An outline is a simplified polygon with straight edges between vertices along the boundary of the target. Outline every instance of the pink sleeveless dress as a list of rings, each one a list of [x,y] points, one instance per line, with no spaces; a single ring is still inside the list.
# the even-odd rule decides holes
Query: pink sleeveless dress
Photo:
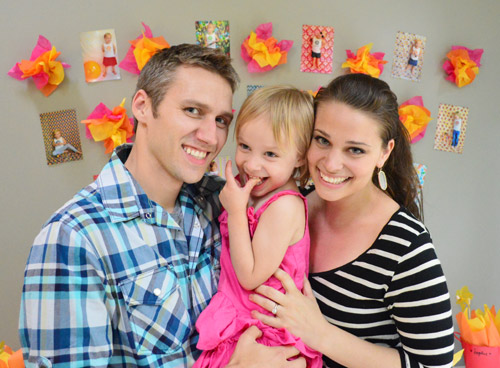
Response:
[[[253,303],[249,299],[249,295],[254,292],[243,289],[239,283],[231,262],[227,221],[228,215],[225,210],[219,217],[222,238],[221,263],[221,271],[218,291],[213,297],[208,306],[201,314],[196,323],[196,327],[200,335],[197,348],[204,351],[192,368],[213,368],[224,367],[229,361],[238,340],[242,333],[252,325],[256,325],[263,333],[257,342],[269,346],[283,346],[288,345],[295,346],[307,360],[307,367],[311,368],[322,367],[322,359],[321,354],[307,347],[301,340],[290,333],[285,329],[276,329],[266,325],[252,317],[250,313],[253,309],[269,315],[268,311]],[[253,207],[248,208],[247,213],[251,238],[253,237],[260,217],[270,204],[282,196],[287,195],[293,195],[300,196],[304,201],[306,212],[306,225],[304,235],[302,239],[288,248],[280,267],[290,275],[299,289],[303,288],[304,275],[308,273],[310,237],[307,222],[307,203],[305,198],[299,193],[292,191],[283,191],[274,195],[255,212]],[[272,275],[264,284],[284,292],[283,285]]]

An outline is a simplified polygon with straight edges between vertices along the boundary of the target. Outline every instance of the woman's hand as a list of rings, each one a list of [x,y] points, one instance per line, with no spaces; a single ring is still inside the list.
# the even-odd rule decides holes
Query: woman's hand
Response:
[[[291,360],[287,360],[297,356],[299,352],[296,348],[289,346],[282,346],[270,347],[257,343],[256,339],[260,337],[263,333],[255,326],[251,326],[243,333],[238,341],[234,352],[229,363],[225,368],[306,368],[306,360],[302,357]]]
[[[258,183],[259,179],[257,178],[253,178],[246,183],[243,187],[239,184],[233,176],[231,160],[226,163],[225,173],[226,177],[226,183],[219,196],[221,202],[228,214],[235,213],[246,213],[246,210],[250,194],[254,186]]]
[[[274,316],[269,316],[256,311],[252,311],[252,316],[257,319],[270,326],[277,328],[285,328],[294,335],[301,338],[303,342],[312,348],[318,350],[322,339],[321,332],[326,330],[329,323],[326,321],[321,312],[314,296],[310,285],[307,279],[304,280],[304,295],[297,289],[292,279],[285,271],[279,269],[273,274],[277,279],[281,281],[286,293],[284,294],[273,288],[263,285],[261,285],[254,290],[259,294],[251,294],[250,299],[254,302],[272,313],[276,312]]]

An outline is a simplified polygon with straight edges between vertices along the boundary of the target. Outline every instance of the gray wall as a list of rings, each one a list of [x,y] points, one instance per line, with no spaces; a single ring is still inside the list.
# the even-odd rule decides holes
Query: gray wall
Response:
[[[155,36],[163,35],[171,44],[194,41],[194,21],[199,20],[230,20],[231,49],[242,83],[235,95],[234,108],[238,109],[246,95],[246,84],[291,83],[303,89],[315,89],[345,71],[340,68],[346,49],[355,49],[374,41],[373,51],[385,51],[388,63],[381,78],[390,84],[401,102],[420,94],[433,117],[425,138],[413,146],[415,161],[429,166],[424,189],[426,224],[431,232],[448,280],[451,294],[466,284],[475,295],[474,303],[477,308],[484,303],[500,305],[500,239],[499,235],[500,129],[499,76],[497,66],[499,62],[500,4],[498,0],[469,1],[465,0],[383,0],[317,1],[277,0],[229,1],[115,0],[99,1],[51,0],[43,2],[28,0],[0,0],[0,30],[3,40],[0,62],[1,109],[3,113],[1,142],[1,246],[0,269],[0,339],[18,349],[17,324],[24,266],[33,239],[46,219],[77,191],[91,181],[108,159],[101,144],[85,139],[83,124],[80,128],[84,160],[48,167],[46,162],[39,118],[40,113],[75,107],[78,121],[85,119],[101,100],[111,107],[127,97],[126,107],[130,110],[130,100],[137,77],[122,70],[122,80],[87,84],[84,79],[79,38],[80,32],[114,28],[117,37],[119,57],[123,58],[128,48],[128,42],[142,32],[141,21],[149,25]],[[28,58],[39,34],[45,35],[62,53],[61,60],[73,65],[66,73],[66,81],[48,98],[44,97],[30,81],[19,82],[7,76],[7,71],[22,58]],[[240,43],[257,25],[269,21],[274,22],[274,37],[295,40],[286,65],[260,76],[247,73],[239,52]],[[332,75],[300,73],[301,28],[303,24],[332,26],[336,29]],[[433,150],[433,144],[439,103],[470,107],[464,151],[462,155]],[[390,73],[396,34],[400,31],[427,36],[422,79],[419,83],[391,78]],[[441,66],[451,44],[485,49],[479,76],[473,84],[460,89],[445,80]],[[232,156],[235,148],[231,136],[222,154]]]

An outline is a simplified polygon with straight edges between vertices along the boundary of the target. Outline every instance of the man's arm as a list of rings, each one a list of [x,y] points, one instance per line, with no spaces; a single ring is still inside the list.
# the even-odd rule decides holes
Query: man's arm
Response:
[[[75,367],[106,367],[112,351],[110,321],[106,303],[107,297],[105,290],[104,275],[98,259],[84,237],[65,224],[55,222],[46,226],[36,238],[30,253],[26,267],[21,306],[19,330],[24,359],[35,366],[66,366],[70,364]]]

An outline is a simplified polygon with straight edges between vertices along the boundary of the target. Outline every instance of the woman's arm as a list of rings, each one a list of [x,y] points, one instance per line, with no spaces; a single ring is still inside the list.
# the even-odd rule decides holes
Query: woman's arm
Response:
[[[396,349],[376,345],[361,339],[329,323],[323,316],[316,301],[307,278],[304,283],[304,295],[296,287],[291,277],[279,268],[274,274],[283,284],[286,294],[264,285],[259,286],[256,291],[267,298],[255,294],[251,296],[252,300],[267,310],[272,310],[276,302],[279,306],[275,317],[253,311],[251,315],[274,328],[285,328],[303,340],[305,344],[327,356],[338,363],[350,368],[401,368],[399,353]]]

